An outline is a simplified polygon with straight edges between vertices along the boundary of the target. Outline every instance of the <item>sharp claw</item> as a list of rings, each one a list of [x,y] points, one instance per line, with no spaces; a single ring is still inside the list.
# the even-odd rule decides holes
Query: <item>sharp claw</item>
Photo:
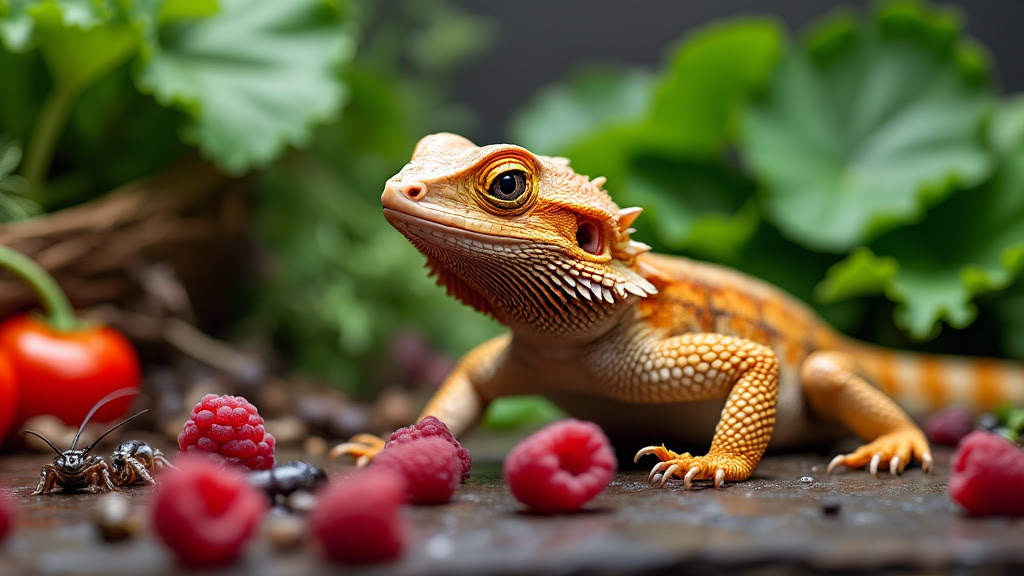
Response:
[[[656,475],[661,472],[667,467],[665,462],[658,462],[652,469],[649,475],[648,479],[649,483],[654,483]]]
[[[724,482],[725,470],[720,469],[715,473],[714,486],[714,490],[720,490]]]
[[[655,453],[658,447],[652,446],[648,446],[639,450],[634,457],[633,460],[635,464],[641,457],[646,455]]]
[[[355,462],[355,466],[359,468],[363,468],[371,463],[372,459],[369,455],[362,455],[357,458]]]
[[[826,474],[831,474],[835,468],[842,464],[845,458],[845,455],[838,455],[833,458],[827,467]]]
[[[663,475],[659,484],[659,487],[663,487],[674,474],[680,470],[680,466],[673,464],[667,469],[665,471]]]
[[[902,472],[901,461],[898,456],[894,456],[890,461],[889,466],[890,472],[893,477],[898,476]]]
[[[934,462],[930,453],[925,453],[922,457],[922,468],[925,473],[927,473],[931,471]]]
[[[869,471],[872,477],[877,478],[877,474],[882,455],[880,453],[876,453],[872,458],[869,465]]]
[[[698,467],[692,467],[687,473],[684,477],[684,489],[689,491],[692,487],[692,481],[699,471]]]

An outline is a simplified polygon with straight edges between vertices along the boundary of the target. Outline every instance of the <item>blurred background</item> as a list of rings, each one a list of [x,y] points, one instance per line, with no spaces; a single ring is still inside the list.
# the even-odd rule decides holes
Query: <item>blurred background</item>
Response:
[[[54,274],[77,307],[125,332],[140,350],[157,423],[180,426],[179,414],[201,392],[228,391],[260,396],[261,410],[296,415],[328,437],[405,425],[460,354],[502,328],[449,299],[426,275],[422,257],[383,220],[378,200],[384,182],[407,161],[418,138],[434,131],[456,131],[480,143],[515,142],[539,153],[570,157],[578,172],[609,177],[607,188],[620,205],[645,206],[636,237],[660,250],[723,263],[768,279],[804,299],[847,334],[893,347],[1024,359],[1024,111],[1019,2],[717,2],[546,2],[482,3],[465,0],[219,0],[129,2],[0,2],[0,242],[32,256]],[[550,418],[549,407],[532,401],[501,404],[487,418],[494,427]],[[12,276],[0,274],[0,316],[34,307],[36,298]]]

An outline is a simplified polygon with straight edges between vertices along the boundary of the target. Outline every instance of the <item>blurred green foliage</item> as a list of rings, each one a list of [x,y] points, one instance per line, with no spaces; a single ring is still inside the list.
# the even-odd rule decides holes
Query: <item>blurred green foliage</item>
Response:
[[[843,11],[814,24],[797,38],[788,39],[781,25],[769,19],[745,18],[714,24],[689,36],[673,49],[664,67],[652,75],[630,70],[585,71],[539,95],[511,124],[512,139],[536,152],[569,157],[578,172],[608,176],[608,187],[619,204],[645,206],[637,236],[659,250],[719,261],[770,280],[813,304],[839,328],[875,342],[915,347],[938,334],[941,322],[962,329],[977,318],[979,301],[985,317],[979,329],[961,331],[954,339],[959,352],[1024,355],[1022,314],[1010,311],[1021,304],[1018,277],[1024,258],[1024,109],[1020,100],[1002,101],[990,83],[985,52],[963,36],[956,12],[911,1],[891,1],[861,15]],[[989,330],[997,314],[1004,338],[998,342]],[[902,332],[894,331],[882,315],[890,315]]]
[[[327,378],[354,393],[369,394],[393,376],[392,337],[407,326],[423,332],[430,346],[439,354],[458,355],[499,331],[500,327],[445,295],[427,275],[423,257],[382,218],[379,198],[385,181],[406,163],[417,140],[428,132],[468,128],[472,114],[446,102],[446,89],[452,68],[482,47],[490,23],[460,11],[444,0],[403,0],[398,6],[364,1],[359,10],[363,33],[357,58],[344,74],[350,97],[339,122],[318,132],[309,151],[289,156],[259,177],[255,227],[266,253],[264,283],[255,291],[256,307],[245,328],[251,332],[272,334],[277,349],[287,354],[299,371]]]
[[[0,83],[0,135],[13,140],[24,153],[20,169],[31,205],[11,193],[0,194],[0,214],[15,217],[28,205],[32,212],[48,211],[94,198],[133,178],[159,171],[181,155],[184,145],[193,145],[226,173],[239,174],[269,164],[288,146],[301,146],[309,140],[312,127],[336,116],[345,89],[337,69],[353,55],[354,31],[350,7],[345,0],[133,0],[0,0],[0,69],[9,81]]]

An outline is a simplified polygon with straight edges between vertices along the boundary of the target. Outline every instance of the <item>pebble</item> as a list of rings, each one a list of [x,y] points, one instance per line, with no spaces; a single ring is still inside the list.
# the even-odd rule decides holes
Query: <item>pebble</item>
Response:
[[[303,448],[307,455],[324,457],[330,447],[329,442],[321,436],[308,436],[303,443]]]
[[[303,490],[299,490],[287,496],[285,504],[287,508],[297,513],[304,514],[311,512],[314,508],[316,504],[316,497],[310,492]]]
[[[263,532],[275,549],[282,552],[295,550],[300,548],[306,539],[306,522],[302,517],[286,512],[274,508],[263,523]]]
[[[117,493],[109,493],[101,496],[97,501],[93,515],[94,522],[103,540],[109,542],[129,540],[137,534],[141,526],[140,516],[131,504],[127,498]]]
[[[838,498],[832,497],[827,497],[821,500],[821,510],[824,515],[829,516],[837,516],[841,510],[841,503]]]
[[[814,478],[809,476],[804,476],[800,478],[800,482],[803,483],[807,484],[812,483],[814,482]]]

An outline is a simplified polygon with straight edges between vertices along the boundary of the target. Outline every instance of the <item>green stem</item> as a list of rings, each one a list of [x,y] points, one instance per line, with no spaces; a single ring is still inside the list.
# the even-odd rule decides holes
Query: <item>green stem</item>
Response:
[[[50,326],[59,331],[68,331],[76,329],[80,324],[68,299],[54,279],[39,265],[31,259],[16,251],[4,246],[0,246],[0,268],[6,268],[27,282],[37,295],[45,308]]]
[[[23,174],[28,182],[30,197],[40,205],[45,205],[43,196],[44,185],[58,141],[64,129],[68,115],[80,91],[79,86],[57,83],[42,105],[39,116],[27,145],[23,168]]]

